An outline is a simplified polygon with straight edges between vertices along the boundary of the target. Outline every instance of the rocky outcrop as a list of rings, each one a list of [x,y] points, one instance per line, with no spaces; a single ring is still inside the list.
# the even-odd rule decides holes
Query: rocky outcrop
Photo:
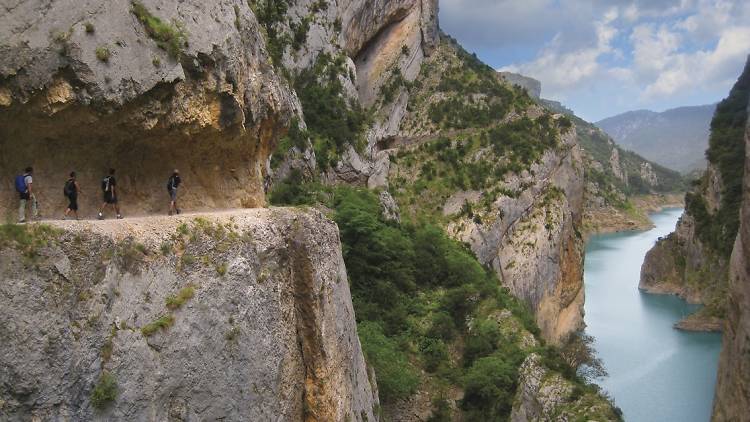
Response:
[[[738,300],[726,292],[729,278],[730,255],[739,231],[743,187],[742,182],[744,163],[741,158],[746,155],[745,138],[748,106],[750,102],[750,61],[725,100],[719,103],[712,121],[709,148],[706,152],[708,163],[707,170],[686,196],[686,208],[673,233],[662,239],[647,253],[641,271],[640,288],[653,293],[666,293],[677,294],[690,301],[705,304],[698,314],[677,325],[681,328],[700,328],[716,326],[717,319],[723,319],[729,310],[728,300]]]
[[[71,170],[76,170],[86,195],[80,198],[86,210],[98,206],[98,182],[108,167],[118,168],[120,196],[129,213],[165,210],[163,181],[173,167],[180,168],[187,187],[182,201],[191,207],[254,206],[264,205],[263,180],[266,173],[265,162],[293,116],[300,114],[300,105],[293,92],[270,64],[261,28],[247,3],[161,0],[144,0],[139,15],[131,2],[33,0],[8,8],[0,19],[0,90],[4,94],[0,114],[0,166],[6,179],[30,164],[35,167],[39,200],[50,209],[65,206],[59,189]],[[2,210],[13,201],[10,186],[1,184]],[[172,41],[167,41],[155,30],[168,31]]]
[[[0,285],[0,336],[4,341],[0,359],[0,420],[239,420],[376,421],[377,393],[368,376],[358,337],[336,225],[316,211],[270,209],[187,217],[59,224],[52,228],[29,225],[21,236],[1,240],[0,261],[4,281]]]
[[[526,90],[531,97],[538,99],[540,98],[542,89],[541,82],[535,79],[517,73],[509,72],[498,72],[500,76],[504,79],[509,83],[517,86]]]
[[[723,343],[720,358],[712,421],[717,422],[740,421],[747,418],[750,413],[750,358],[750,124],[745,133],[745,160],[742,207],[740,213],[740,227],[731,257],[730,268],[727,320],[724,328]]]
[[[449,224],[448,228],[461,240],[468,243],[481,262],[492,267],[515,296],[523,299],[531,305],[544,338],[555,344],[561,344],[574,332],[582,327],[584,294],[582,275],[583,241],[580,232],[583,207],[583,178],[580,149],[576,142],[575,129],[563,134],[562,148],[546,152],[540,162],[533,165],[530,171],[503,181],[507,190],[518,193],[512,196],[502,196],[495,201],[489,214],[482,217],[481,225],[475,221],[460,221]]]
[[[617,415],[611,404],[597,395],[590,393],[582,396],[573,384],[560,375],[547,370],[542,363],[542,358],[537,354],[531,354],[526,359],[519,370],[519,387],[517,391],[510,420],[512,422],[574,421],[579,420],[618,421],[622,418]]]

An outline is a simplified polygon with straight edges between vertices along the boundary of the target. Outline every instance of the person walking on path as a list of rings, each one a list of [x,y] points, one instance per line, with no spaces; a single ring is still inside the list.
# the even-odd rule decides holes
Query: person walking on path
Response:
[[[115,169],[109,169],[109,175],[102,179],[103,203],[100,208],[98,214],[98,219],[103,220],[104,218],[103,212],[107,206],[111,206],[116,213],[116,219],[122,219],[122,215],[120,213],[116,189]]]
[[[181,181],[179,174],[179,170],[175,169],[169,179],[168,178],[167,188],[170,198],[169,215],[180,214],[180,210],[177,206],[177,191]]]
[[[68,215],[71,213],[73,214],[76,220],[78,220],[78,202],[77,204],[78,195],[82,193],[82,192],[76,178],[76,173],[74,171],[70,173],[70,178],[66,182],[64,186],[64,196],[69,200],[69,204],[65,211],[63,219],[67,219]]]
[[[27,201],[31,201],[32,220],[38,217],[38,206],[35,194],[33,188],[33,167],[27,167],[24,174],[16,176],[15,182],[15,186],[20,198],[19,205],[19,223],[26,223],[26,205]]]

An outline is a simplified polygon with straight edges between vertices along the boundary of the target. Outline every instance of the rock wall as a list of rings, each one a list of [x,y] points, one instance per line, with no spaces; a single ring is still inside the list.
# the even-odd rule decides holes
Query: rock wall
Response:
[[[523,299],[531,305],[544,338],[555,344],[561,344],[573,333],[582,327],[584,295],[583,282],[583,240],[580,233],[583,204],[583,171],[580,148],[576,142],[575,130],[571,130],[563,136],[561,149],[547,151],[540,162],[533,165],[531,171],[504,181],[509,190],[519,189],[520,194],[515,197],[503,196],[493,205],[494,223],[481,225],[468,222],[449,223],[449,230],[456,232],[456,236],[468,243],[481,262],[492,267],[515,296]]]
[[[729,283],[728,314],[724,330],[722,350],[720,357],[712,421],[718,422],[727,421],[740,421],[746,419],[750,413],[750,124],[745,132],[745,163],[743,187],[743,199],[740,215],[740,227],[731,257]]]
[[[370,384],[358,337],[336,225],[316,211],[268,209],[168,219],[163,217],[87,223],[57,223],[53,232],[30,226],[27,233],[34,241],[33,246],[3,241],[0,256],[1,281],[0,334],[4,343],[0,361],[0,420],[264,420],[376,421],[377,392]],[[91,393],[106,372],[115,380],[117,397],[94,408]],[[161,319],[162,327],[152,325]]]
[[[150,14],[186,34],[184,44],[178,43],[173,55],[160,47],[134,13],[131,2],[73,1],[36,0],[19,3],[0,17],[0,110],[0,177],[1,211],[6,211],[15,194],[9,180],[26,166],[34,165],[38,194],[49,215],[65,206],[60,189],[70,171],[77,170],[85,195],[81,197],[84,214],[90,214],[99,202],[99,181],[109,167],[118,168],[120,197],[128,213],[165,211],[167,207],[164,185],[172,168],[180,168],[185,182],[183,205],[201,208],[255,206],[264,205],[263,183],[266,160],[292,116],[300,114],[300,104],[286,82],[278,76],[268,59],[263,35],[249,5],[226,0],[208,3],[197,1],[149,0],[142,2]]]

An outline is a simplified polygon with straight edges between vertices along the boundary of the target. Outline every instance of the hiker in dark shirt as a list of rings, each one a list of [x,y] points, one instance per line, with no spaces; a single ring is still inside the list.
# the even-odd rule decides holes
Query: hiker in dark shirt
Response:
[[[67,218],[71,212],[74,216],[77,221],[79,219],[77,211],[78,211],[78,195],[82,193],[82,192],[76,178],[76,174],[74,171],[70,173],[70,178],[66,182],[64,186],[64,196],[68,199],[69,203],[65,211],[63,219],[67,219]]]
[[[115,210],[117,219],[122,219],[119,208],[116,188],[115,169],[109,169],[109,175],[102,179],[102,188],[104,201],[99,211],[98,216],[100,220],[104,219],[103,212],[107,206],[111,206]]]
[[[180,210],[177,206],[177,191],[181,181],[179,174],[179,170],[175,169],[169,179],[168,178],[167,188],[170,198],[169,215],[180,214]]]

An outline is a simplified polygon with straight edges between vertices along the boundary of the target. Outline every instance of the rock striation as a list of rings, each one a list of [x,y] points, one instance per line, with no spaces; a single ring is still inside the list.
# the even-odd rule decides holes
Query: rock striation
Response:
[[[34,239],[33,246],[22,246],[22,237],[0,247],[0,267],[3,273],[0,336],[4,339],[0,365],[0,420],[256,420],[357,421],[376,420],[377,390],[370,381],[359,343],[337,226],[317,211],[269,209],[167,218],[161,217],[77,224],[60,222],[52,228],[29,226],[27,235]],[[102,379],[114,380],[114,394],[102,400]]]

